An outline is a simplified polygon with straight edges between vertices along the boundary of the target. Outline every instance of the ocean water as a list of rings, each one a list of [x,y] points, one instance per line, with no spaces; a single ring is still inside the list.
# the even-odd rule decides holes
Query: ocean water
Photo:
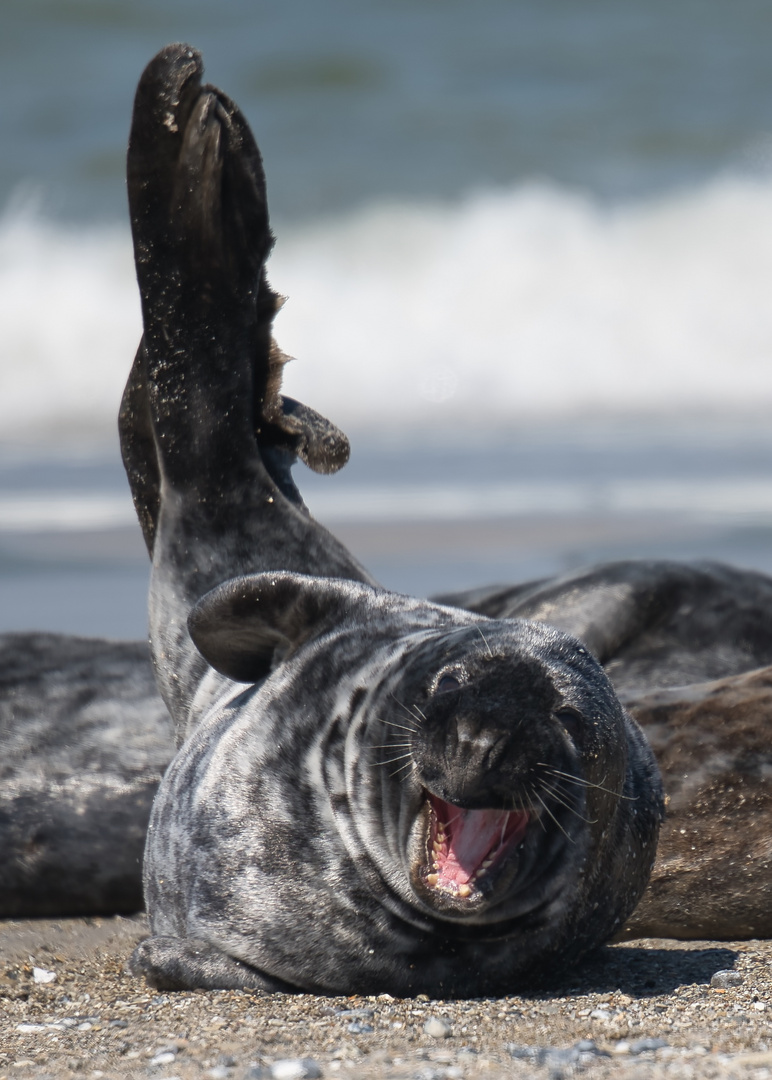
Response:
[[[168,40],[188,40],[203,50],[208,74],[243,106],[264,153],[277,246],[269,267],[273,284],[290,299],[277,321],[277,337],[296,359],[286,370],[285,389],[337,421],[352,436],[353,460],[338,478],[301,477],[312,510],[346,539],[386,585],[423,593],[544,574],[598,559],[633,556],[719,557],[772,571],[772,308],[772,69],[768,57],[772,9],[758,0],[633,2],[402,0],[256,3],[251,0],[3,0],[0,23],[0,341],[0,629],[39,627],[132,636],[144,633],[146,562],[116,452],[115,413],[141,327],[126,214],[123,163],[134,85],[147,59]]]

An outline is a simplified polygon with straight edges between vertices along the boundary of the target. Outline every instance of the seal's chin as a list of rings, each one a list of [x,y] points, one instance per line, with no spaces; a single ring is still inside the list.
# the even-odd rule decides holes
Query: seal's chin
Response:
[[[483,888],[494,878],[526,834],[529,822],[528,812],[497,809],[464,809],[427,792],[424,813],[426,848],[426,861],[418,875],[425,899],[443,908],[449,905],[457,910],[477,907],[483,896]]]

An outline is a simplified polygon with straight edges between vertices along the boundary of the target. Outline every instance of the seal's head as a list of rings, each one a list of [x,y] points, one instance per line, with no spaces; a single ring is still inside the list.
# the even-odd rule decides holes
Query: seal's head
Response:
[[[378,683],[369,685],[351,726],[364,726],[357,743],[369,747],[366,759],[359,751],[349,770],[349,793],[361,837],[383,877],[401,897],[443,922],[483,927],[532,918],[549,909],[550,918],[573,918],[585,905],[601,866],[639,878],[641,891],[647,870],[634,871],[634,859],[625,860],[623,836],[639,812],[651,851],[641,862],[651,861],[656,834],[658,787],[655,770],[650,766],[648,790],[639,790],[641,759],[650,759],[639,733],[623,710],[599,664],[581,643],[549,627],[512,620],[492,620],[416,633],[382,670]],[[624,888],[625,899],[606,908],[613,923],[633,900]]]

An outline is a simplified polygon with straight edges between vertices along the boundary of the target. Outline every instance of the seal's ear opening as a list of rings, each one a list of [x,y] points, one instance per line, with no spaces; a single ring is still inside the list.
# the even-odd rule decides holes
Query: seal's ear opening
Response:
[[[342,579],[320,578],[288,572],[274,572],[247,575],[229,580],[204,595],[193,608],[188,619],[188,626],[193,642],[209,664],[225,676],[236,681],[254,683],[267,676],[274,667],[304,643],[321,635],[343,620],[353,607],[370,600],[374,591],[368,586]]]

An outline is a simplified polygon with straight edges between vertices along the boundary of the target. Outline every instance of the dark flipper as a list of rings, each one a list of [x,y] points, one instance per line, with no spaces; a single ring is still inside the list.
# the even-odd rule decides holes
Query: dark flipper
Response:
[[[492,617],[529,619],[554,625],[583,640],[603,664],[617,692],[689,684],[733,675],[772,663],[772,582],[766,576],[713,563],[680,563],[661,560],[629,560],[578,571],[556,578],[508,588],[480,590],[443,597],[441,601]]]
[[[544,579],[516,586],[482,589],[439,597],[438,601],[496,618],[518,618],[549,623],[581,639],[604,665],[625,645],[654,623],[668,615],[681,599],[684,572],[682,567],[662,562],[650,563],[641,561],[612,564],[551,579]]]
[[[364,581],[372,580],[341,544],[309,517],[291,478],[290,468],[298,454],[319,471],[332,471],[346,460],[348,446],[344,436],[311,410],[280,395],[280,378],[285,358],[272,339],[272,321],[280,301],[266,279],[265,262],[273,244],[267,213],[265,183],[259,151],[238,107],[217,89],[201,84],[201,57],[186,45],[165,48],[147,67],[138,85],[128,153],[129,198],[144,327],[143,342],[127,388],[122,413],[123,448],[137,510],[155,563],[151,591],[151,637],[160,686],[182,736],[188,728],[187,709],[207,668],[187,635],[186,619],[191,607],[209,588],[241,574],[277,569]]]

